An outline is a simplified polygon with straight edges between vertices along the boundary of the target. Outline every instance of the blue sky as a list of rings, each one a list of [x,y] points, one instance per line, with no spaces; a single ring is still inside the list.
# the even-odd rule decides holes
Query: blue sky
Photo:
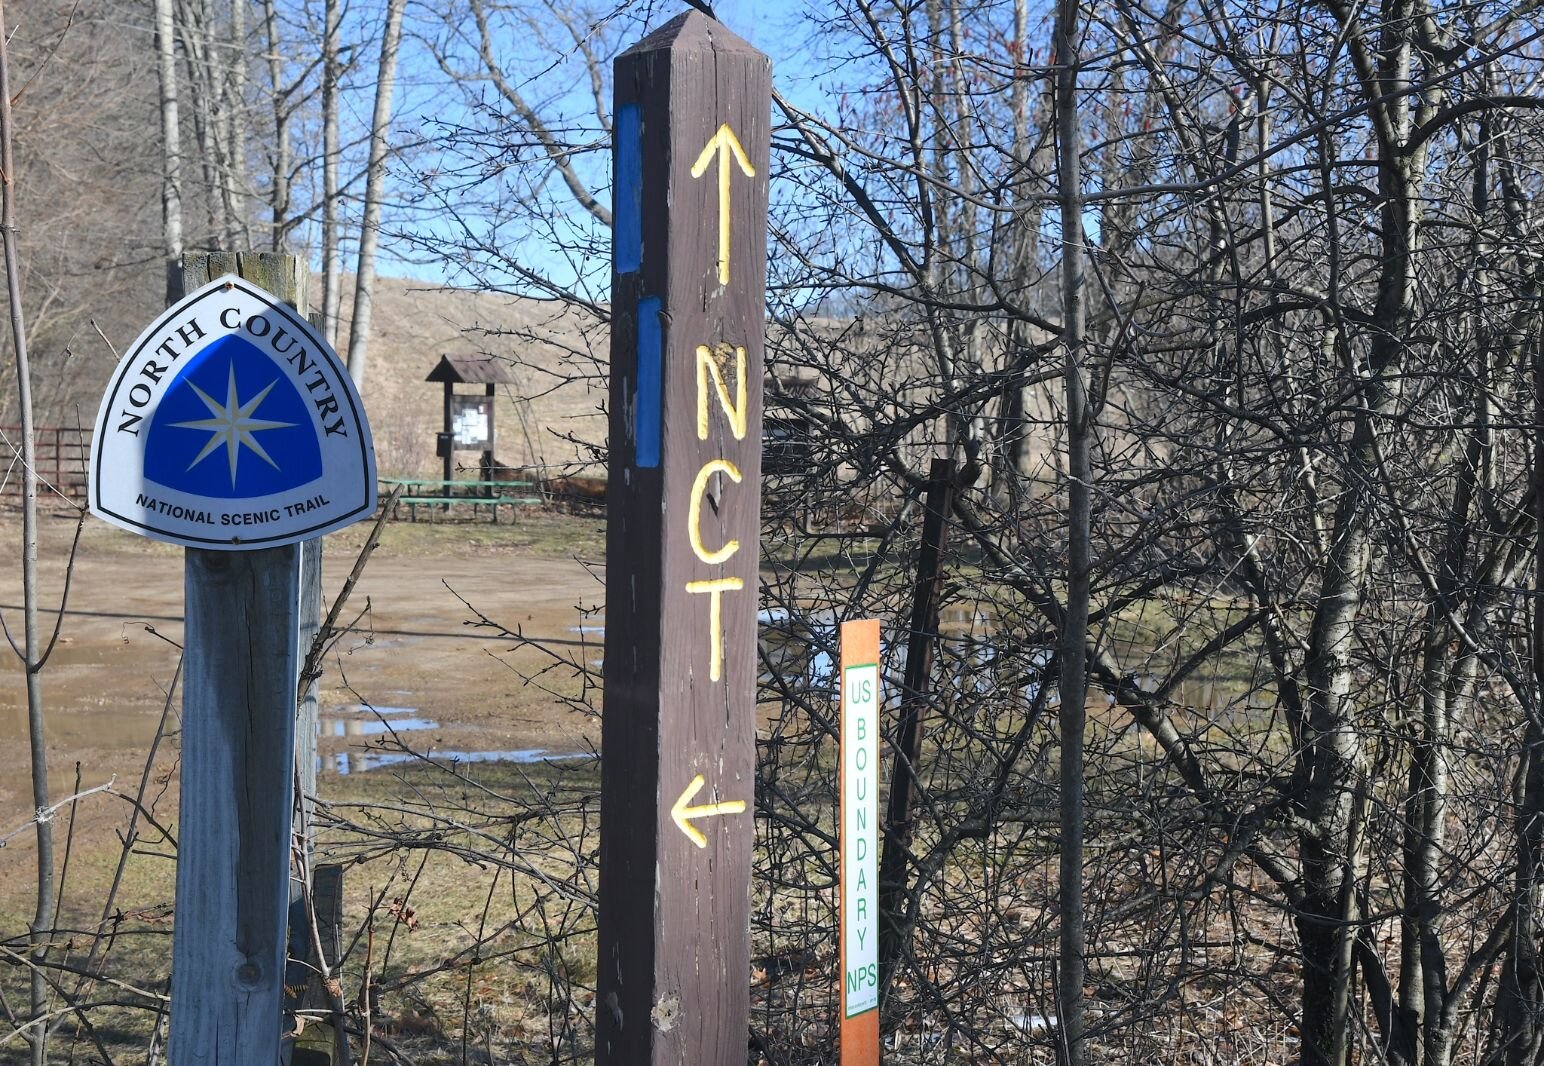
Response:
[[[777,87],[801,106],[812,106],[819,95],[808,27],[800,25],[805,0],[720,0],[713,6],[724,24],[772,57]],[[463,99],[445,89],[445,77],[419,40],[404,39],[401,67],[402,82],[394,110],[394,141],[400,144],[437,134],[445,123],[469,123],[473,119]],[[388,206],[377,269],[385,275],[413,277],[432,282],[466,283],[467,278],[451,266],[433,262],[390,236],[393,226],[412,225],[421,231],[448,224],[443,211],[420,211],[407,215]],[[551,87],[564,73],[542,70],[543,63],[528,53],[521,59],[522,42],[510,41],[509,71],[527,76],[520,88],[534,101],[540,99],[543,115],[568,110],[594,123],[588,85],[583,78],[571,76],[560,90]],[[537,240],[521,239],[522,253],[538,268],[559,275],[571,272],[565,263]],[[609,174],[595,171],[601,154],[594,153],[578,165],[602,202],[609,202]],[[364,87],[356,93],[347,119],[360,129],[367,123],[372,90]],[[656,26],[688,8],[677,0],[654,4],[649,23]],[[539,162],[526,163],[527,175],[550,174],[550,168]],[[344,270],[354,268],[351,240],[344,253]],[[393,191],[398,204],[408,189],[399,181]],[[643,31],[629,27],[624,39],[635,40]],[[552,199],[561,207],[578,211],[557,194]]]

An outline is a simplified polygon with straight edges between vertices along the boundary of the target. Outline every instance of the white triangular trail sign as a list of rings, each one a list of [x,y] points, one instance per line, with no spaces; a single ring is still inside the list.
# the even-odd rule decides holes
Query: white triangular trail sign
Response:
[[[310,539],[370,516],[377,506],[374,449],[362,402],[340,358],[300,314],[273,295],[233,275],[226,275],[190,294],[158,316],[120,360],[102,400],[93,434],[89,491],[89,510],[107,521],[145,536],[190,547],[239,550],[279,546]]]

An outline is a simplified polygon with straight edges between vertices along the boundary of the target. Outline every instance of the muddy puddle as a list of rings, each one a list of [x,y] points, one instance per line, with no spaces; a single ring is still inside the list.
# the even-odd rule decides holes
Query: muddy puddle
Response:
[[[391,556],[382,551],[370,562],[345,613],[358,627],[341,638],[323,666],[318,751],[327,773],[352,773],[392,764],[391,732],[413,748],[464,761],[531,759],[587,751],[599,742],[598,724],[525,683],[544,661],[492,627],[473,625],[473,609],[505,628],[560,645],[600,645],[598,635],[568,631],[589,625],[602,590],[593,573],[575,559],[483,558],[472,552]],[[177,670],[182,633],[183,560],[180,555],[86,549],[77,562],[58,644],[42,675],[53,792],[69,789],[79,762],[83,786],[138,781]],[[0,744],[26,752],[25,678],[14,656],[0,647]],[[0,824],[20,823],[31,808],[25,757],[20,772],[0,776]],[[0,611],[13,632],[21,629],[19,574],[0,569]],[[172,768],[182,708],[180,691],[173,700],[157,771]],[[329,550],[323,566],[324,595],[334,596],[352,561]],[[42,577],[43,603],[56,606],[64,585],[62,565],[50,564]],[[40,619],[46,636],[59,615],[50,609]],[[100,801],[104,817],[118,812],[108,801]],[[381,715],[361,708],[371,702]]]
[[[318,768],[321,773],[343,775],[362,773],[389,767],[401,767],[417,763],[430,763],[451,767],[472,763],[498,763],[531,764],[551,762],[571,762],[592,759],[597,756],[588,752],[561,752],[537,748],[506,751],[483,751],[429,750],[421,752],[411,751],[345,751],[318,757]]]
[[[574,761],[595,758],[593,751],[557,750],[544,747],[484,749],[425,743],[421,734],[442,731],[441,722],[424,716],[420,707],[351,703],[324,710],[318,718],[317,733],[318,744],[317,769],[320,774],[347,775],[421,762],[449,765],[502,762],[521,764]]]
[[[366,737],[439,728],[439,723],[433,719],[419,716],[419,709],[410,707],[347,705],[320,716],[318,722],[318,738]],[[375,717],[360,717],[371,713]]]
[[[760,682],[779,689],[834,694],[839,657],[839,622],[834,610],[793,610],[781,605],[758,610],[758,657]],[[995,618],[979,607],[954,605],[942,610],[939,624],[942,653],[935,658],[935,675],[982,694],[1001,685],[997,674],[1007,665]],[[1032,700],[1043,682],[1039,675],[1051,660],[1050,648],[1014,649],[1020,695]],[[881,631],[881,657],[894,691],[900,688],[907,655],[906,639],[889,628]],[[567,632],[598,651],[605,643],[605,618],[601,614],[569,627]],[[598,669],[604,660],[598,654],[587,659],[588,666]]]

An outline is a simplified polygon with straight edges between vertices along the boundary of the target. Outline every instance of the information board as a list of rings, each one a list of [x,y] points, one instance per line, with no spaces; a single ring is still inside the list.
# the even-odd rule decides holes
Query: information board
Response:
[[[456,395],[451,398],[453,443],[456,450],[485,450],[492,446],[492,414],[493,396],[466,396]]]

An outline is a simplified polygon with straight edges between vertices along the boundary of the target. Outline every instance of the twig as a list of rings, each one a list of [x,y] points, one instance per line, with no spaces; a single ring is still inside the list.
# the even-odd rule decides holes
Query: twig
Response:
[[[347,1010],[344,1003],[340,976],[334,973],[334,964],[338,960],[329,961],[322,941],[319,921],[316,914],[310,864],[299,854],[295,862],[299,877],[312,949],[321,986],[327,997],[334,1027],[336,1066],[350,1066],[351,1059],[347,1036]]]
[[[44,1044],[50,1018],[59,1015],[74,1014],[91,1039],[106,1066],[112,1066],[112,1059],[86,1013],[79,1003],[72,999],[35,959],[26,957],[0,946],[0,953],[23,965],[30,970],[35,980],[39,980],[53,993],[64,997],[66,1005],[58,1011],[34,1011],[27,1024],[16,1030],[12,1035],[22,1035],[31,1043],[35,1054],[37,1048]],[[67,971],[68,967],[53,964],[53,968]],[[6,1036],[0,1043],[8,1042],[11,1036]],[[37,1031],[35,1035],[28,1031],[35,1027]]]
[[[58,929],[73,846],[76,809],[72,803],[66,834],[64,854],[58,879],[54,913],[52,923],[53,928]],[[75,794],[79,796],[82,776],[82,763],[77,759],[75,766],[75,777],[74,786]]]
[[[127,830],[123,836],[119,859],[85,965],[88,973],[94,971],[109,921],[114,909],[129,857],[138,838],[138,824],[159,746],[166,733],[166,727],[182,670],[182,661],[180,657],[173,678],[168,688],[155,734],[149,749],[138,785]],[[82,995],[90,978],[86,978],[76,989],[77,999]]]
[[[50,822],[58,811],[82,798],[96,793],[111,791],[116,780],[116,774],[109,781],[101,785],[71,795],[48,807],[38,809],[34,817],[0,838],[0,848],[5,847],[9,840],[25,832],[34,826]]]
[[[114,357],[115,361],[119,358],[119,354],[116,348],[106,336],[101,329],[94,318],[89,320],[92,328],[107,347]]]
[[[404,486],[397,485],[382,503],[380,513],[348,576],[307,652],[299,677],[297,701],[320,675],[322,659],[328,646],[338,635],[337,621],[363,571],[379,542],[385,522]]]
[[[67,607],[74,574],[76,559],[87,512],[83,508],[78,513],[76,526],[64,573],[64,585],[53,631],[46,648],[33,668],[34,672],[42,670],[51,656],[59,639]]]
[[[76,0],[52,47],[33,71],[13,95],[10,102],[14,105],[41,76],[57,55],[65,39],[75,22],[81,5],[81,0]]]

